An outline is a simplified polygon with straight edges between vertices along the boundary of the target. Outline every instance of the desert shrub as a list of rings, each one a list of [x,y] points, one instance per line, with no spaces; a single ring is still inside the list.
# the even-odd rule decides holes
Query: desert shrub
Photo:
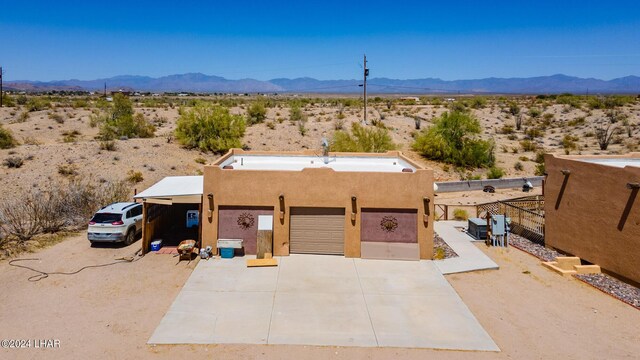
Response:
[[[526,161],[524,162],[531,160],[526,156],[520,156],[519,159],[521,161]]]
[[[514,132],[514,126],[511,124],[504,124],[500,130],[498,131],[502,134],[513,134]]]
[[[507,137],[508,140],[517,140],[518,138],[519,137],[515,134],[509,134]]]
[[[194,159],[195,162],[199,164],[204,164],[202,165],[206,164],[206,159],[202,157],[197,157],[199,158]]]
[[[87,219],[99,208],[110,203],[127,200],[129,191],[124,182],[96,182],[91,179],[75,178],[66,182],[52,182],[42,188],[0,202],[0,225],[2,232],[23,241],[28,240],[39,233],[60,231],[65,228],[77,229],[81,226],[86,226]]]
[[[126,180],[131,183],[133,183],[133,184],[142,182],[144,179],[142,173],[139,171],[129,170],[127,174]]]
[[[103,140],[110,140],[121,137],[134,138],[146,138],[153,137],[155,131],[155,127],[145,119],[143,114],[140,113],[134,114],[133,106],[129,98],[121,94],[115,94],[113,98],[113,106],[106,108],[106,115],[101,118],[103,120],[101,123],[100,134]]]
[[[19,95],[16,99],[16,103],[19,105],[26,105],[28,101],[28,99],[26,95]]]
[[[486,175],[488,180],[489,179],[498,179],[502,178],[505,174],[505,172],[502,168],[494,166],[493,166],[491,167],[490,167]]]
[[[468,220],[469,216],[468,212],[466,210],[457,208],[458,209],[454,209],[453,214],[455,220],[464,221]]]
[[[117,147],[116,142],[112,140],[102,140],[104,141],[100,141],[100,145],[99,146],[100,150],[111,151],[116,151]]]
[[[528,112],[530,117],[534,118],[538,118],[541,114],[542,112],[539,108],[535,107],[530,107]]]
[[[567,150],[574,150],[578,147],[576,142],[580,139],[575,136],[569,135],[565,135],[562,140],[561,143],[562,147]]]
[[[306,129],[306,125],[307,121],[305,116],[304,120],[301,120],[297,121],[297,124],[298,130],[301,135],[301,136],[305,136],[308,131],[307,127]]]
[[[391,138],[387,130],[382,128],[367,128],[362,126],[358,123],[353,123],[351,129],[351,134],[345,131],[335,131],[331,146],[331,151],[342,152],[370,152],[379,153],[395,149],[396,147]]]
[[[58,173],[63,176],[68,177],[73,177],[79,174],[78,173],[77,167],[73,164],[62,164],[58,166]]]
[[[16,102],[14,98],[11,95],[7,94],[3,94],[2,98],[3,106],[10,107],[14,107],[16,106]]]
[[[63,138],[63,142],[68,143],[77,141],[78,136],[82,135],[81,134],[80,132],[76,130],[71,130],[73,131],[66,131],[62,132]]]
[[[538,137],[542,137],[544,135],[544,131],[536,127],[531,127],[526,130],[525,133],[526,136],[531,139]]]
[[[520,107],[517,102],[513,101],[512,101],[508,103],[508,107],[507,112],[512,115],[515,116],[519,115],[521,110]]]
[[[608,124],[606,127],[600,126],[595,129],[595,134],[600,150],[607,150],[609,145],[611,142],[613,137],[619,129],[611,124]]]
[[[178,119],[175,133],[178,140],[182,145],[188,148],[195,148],[205,151],[210,151],[218,153],[227,151],[231,148],[238,148],[242,147],[241,140],[244,134],[246,125],[245,120],[242,116],[230,114],[229,109],[218,105],[212,105],[208,103],[201,103],[183,112],[184,113]]]
[[[574,126],[581,125],[585,123],[585,117],[578,117],[574,119],[567,122],[567,125],[570,126]]]
[[[523,171],[524,169],[524,167],[522,163],[518,161],[514,165],[514,169],[518,171]]]
[[[64,119],[62,115],[54,112],[52,112],[48,114],[48,116],[49,118],[60,124],[62,124],[64,123]]]
[[[520,145],[525,152],[530,151],[535,151],[537,148],[537,144],[533,141],[526,139],[521,141],[520,140]]]
[[[492,166],[494,162],[493,150],[494,146],[493,142],[477,138],[481,131],[480,122],[468,112],[446,112],[436,119],[433,125],[426,129],[422,130],[413,143],[413,149],[429,159],[441,161],[459,166],[468,166],[479,167]]]
[[[29,120],[30,116],[28,111],[22,111],[18,117],[17,116],[16,122],[19,123],[23,123]]]
[[[558,104],[568,105],[571,107],[576,108],[580,108],[581,106],[581,102],[580,97],[570,94],[562,94],[558,96],[557,95],[556,102]]]
[[[10,130],[6,129],[0,123],[0,149],[9,149],[14,147],[18,145]]]
[[[28,137],[24,137],[22,142],[26,145],[40,145],[43,143],[34,137],[26,136]]]
[[[50,101],[37,97],[32,97],[27,101],[26,106],[27,110],[31,112],[44,110],[50,107],[51,105]]]
[[[342,119],[339,118],[335,120],[333,125],[335,130],[343,130],[344,128],[345,121]]]
[[[266,121],[266,126],[271,130],[275,130],[276,126],[274,122],[272,121],[268,121],[267,123]]]
[[[20,168],[24,164],[24,160],[20,157],[16,156],[12,156],[5,159],[4,158],[3,165],[9,168]]]
[[[291,107],[289,119],[291,123],[295,123],[306,119],[306,116],[301,109],[299,105],[295,104]]]
[[[535,167],[534,174],[537,176],[544,176],[546,172],[545,165],[544,163],[537,163]]]
[[[487,103],[487,99],[483,97],[477,96],[479,97],[474,97],[470,99],[469,103],[470,107],[474,108],[475,109],[481,109],[485,107]]]
[[[250,125],[261,123],[266,119],[266,110],[265,106],[262,102],[259,101],[252,103],[247,112],[247,124]]]

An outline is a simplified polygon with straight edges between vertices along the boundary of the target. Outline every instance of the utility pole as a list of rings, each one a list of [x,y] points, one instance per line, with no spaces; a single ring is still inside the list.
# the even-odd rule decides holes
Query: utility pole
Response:
[[[0,65],[0,109],[3,105],[3,83],[2,85],[3,77],[3,69]]]
[[[364,79],[363,85],[364,109],[364,124],[367,125],[367,78],[369,74],[369,70],[367,67],[367,63],[366,54],[364,54],[364,75],[363,73]]]

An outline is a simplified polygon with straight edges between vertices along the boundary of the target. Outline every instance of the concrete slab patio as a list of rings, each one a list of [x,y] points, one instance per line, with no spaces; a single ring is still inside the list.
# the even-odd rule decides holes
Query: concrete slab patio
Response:
[[[438,221],[434,223],[434,231],[440,235],[445,242],[458,254],[458,257],[434,261],[435,266],[440,270],[442,274],[449,274],[458,273],[481,270],[498,269],[498,265],[473,244],[471,237],[458,229],[467,227],[467,223],[462,221]]]
[[[337,256],[293,255],[278,258],[279,266],[270,268],[246,268],[245,258],[219,259],[200,262],[149,340],[149,344],[211,344],[234,343],[261,344],[294,344],[339,346],[428,348],[466,350],[500,351],[496,345],[436,267],[432,261],[398,261],[351,259]]]

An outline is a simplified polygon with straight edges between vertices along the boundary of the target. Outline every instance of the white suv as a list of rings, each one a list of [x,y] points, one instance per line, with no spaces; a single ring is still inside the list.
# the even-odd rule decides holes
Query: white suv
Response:
[[[128,245],[134,242],[138,234],[142,232],[142,204],[131,202],[119,202],[104,207],[94,214],[88,225],[88,239],[92,244],[95,242],[123,242]]]

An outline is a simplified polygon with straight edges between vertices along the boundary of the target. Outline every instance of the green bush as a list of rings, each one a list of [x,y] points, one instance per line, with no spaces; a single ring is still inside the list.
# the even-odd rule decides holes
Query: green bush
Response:
[[[197,148],[203,151],[221,152],[225,152],[231,148],[239,148],[242,146],[241,139],[244,134],[246,126],[245,120],[242,116],[230,114],[229,109],[218,105],[214,105],[207,103],[200,103],[195,106],[187,110],[183,111],[177,122],[177,127],[175,133],[178,140],[182,145],[188,148]]]
[[[15,147],[18,143],[17,142],[10,131],[11,130],[5,129],[0,123],[0,149],[7,149]]]
[[[468,212],[466,210],[462,209],[454,209],[453,215],[455,220],[464,221],[468,220],[469,216]]]
[[[108,107],[106,111],[106,116],[102,117],[102,124],[100,130],[100,134],[103,140],[109,140],[120,137],[135,138],[137,137],[144,138],[154,137],[155,127],[147,121],[141,113],[134,114],[132,102],[129,98],[121,94],[115,94],[113,98],[113,102],[112,106]]]
[[[395,149],[396,147],[391,138],[387,130],[379,127],[371,128],[362,127],[359,123],[352,123],[351,134],[345,131],[335,131],[331,146],[331,151],[342,152],[372,152],[379,153]]]
[[[434,125],[420,132],[412,146],[415,151],[430,159],[465,167],[489,167],[493,165],[495,159],[493,154],[494,142],[477,138],[481,131],[480,122],[468,112],[450,112],[446,112],[436,119]]]
[[[523,140],[520,142],[521,148],[522,146],[523,151],[527,152],[528,151],[535,151],[537,148],[537,144],[534,142],[530,140]]]
[[[266,119],[266,108],[262,102],[254,102],[249,108],[247,112],[247,124],[250,125],[261,123]]]
[[[2,97],[3,106],[10,107],[14,107],[16,106],[16,102],[13,98],[13,97],[8,94],[3,94]]]
[[[50,100],[42,99],[38,97],[32,97],[27,101],[26,106],[29,112],[45,110],[51,106]]]
[[[491,167],[490,167],[486,175],[487,175],[487,179],[499,179],[501,178],[505,175],[505,171],[499,167],[493,166]]]
[[[546,171],[544,163],[538,163],[540,164],[536,164],[535,168],[534,173],[536,176],[544,176]]]

